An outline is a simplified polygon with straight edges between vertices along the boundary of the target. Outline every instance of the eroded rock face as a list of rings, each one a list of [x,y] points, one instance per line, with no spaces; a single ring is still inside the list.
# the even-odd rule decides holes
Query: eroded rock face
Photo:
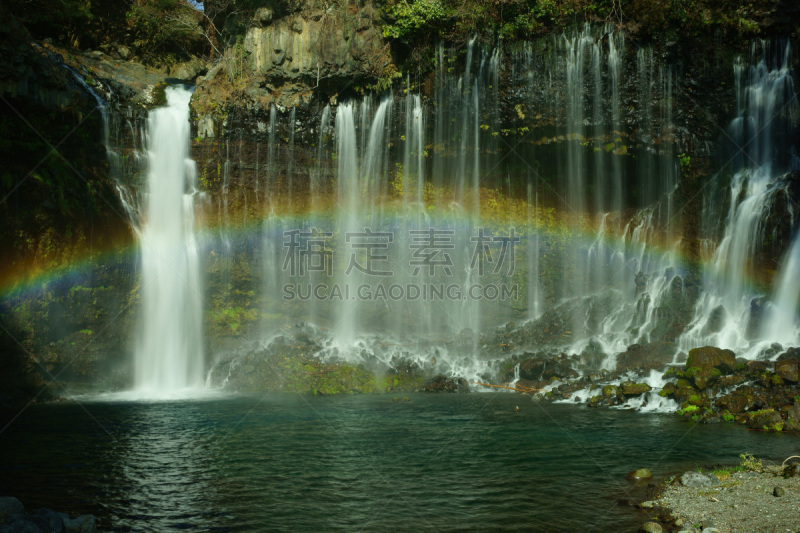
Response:
[[[383,69],[391,60],[379,29],[375,22],[376,12],[369,6],[353,13],[343,11],[304,11],[276,19],[272,11],[262,9],[256,12],[256,23],[249,28],[243,42],[244,50],[249,56],[251,75],[262,78],[264,89],[278,94],[278,105],[287,106],[298,104],[298,99],[317,87],[332,96],[347,89],[353,84],[357,85],[372,81],[379,77]],[[304,91],[296,85],[303,85]]]

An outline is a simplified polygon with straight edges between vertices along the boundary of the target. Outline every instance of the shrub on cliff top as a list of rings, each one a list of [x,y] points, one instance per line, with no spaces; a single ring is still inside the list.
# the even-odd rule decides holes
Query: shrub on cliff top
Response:
[[[448,15],[448,11],[439,0],[418,0],[412,3],[400,2],[386,7],[384,11],[386,17],[390,22],[383,27],[383,37],[392,38],[408,39],[421,32],[429,33],[435,29],[435,25],[445,19]]]

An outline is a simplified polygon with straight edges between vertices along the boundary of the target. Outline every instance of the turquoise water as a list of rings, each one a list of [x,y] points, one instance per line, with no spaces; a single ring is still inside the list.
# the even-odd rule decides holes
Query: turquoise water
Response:
[[[633,468],[649,467],[658,477],[708,464],[738,462],[738,454],[744,451],[779,460],[797,451],[798,436],[749,432],[735,425],[694,425],[672,415],[591,409],[584,406],[540,404],[513,393],[447,395],[415,394],[406,402],[393,402],[390,396],[309,397],[290,395],[224,397],[164,402],[82,401],[30,406],[0,436],[0,493],[18,496],[29,509],[44,506],[69,513],[95,513],[105,531],[163,531],[173,529],[229,531],[404,531],[437,530],[635,531],[645,517],[615,501],[642,493],[623,478]]]

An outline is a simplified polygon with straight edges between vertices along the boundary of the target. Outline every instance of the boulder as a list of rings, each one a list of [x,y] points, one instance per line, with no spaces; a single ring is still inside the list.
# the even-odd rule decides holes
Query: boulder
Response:
[[[197,58],[192,58],[191,60],[177,65],[171,69],[170,74],[171,77],[186,81],[193,81],[202,73],[207,70],[205,63]]]
[[[775,366],[775,373],[782,379],[789,382],[796,383],[800,380],[800,359],[794,358],[787,358],[776,361]]]
[[[725,395],[717,399],[715,404],[719,411],[726,410],[733,414],[743,412],[748,407],[749,401],[747,395],[739,392],[740,391],[735,391],[735,392]]]
[[[126,60],[130,58],[131,54],[130,50],[127,46],[120,44],[119,43],[116,47],[116,53],[119,55],[121,59]]]
[[[780,361],[787,359],[800,359],[800,348],[789,348],[776,359]]]
[[[636,480],[647,479],[652,478],[652,473],[646,468],[640,468],[630,472],[626,475],[626,479],[631,480]]]
[[[789,407],[787,411],[787,415],[789,419],[796,420],[800,421],[800,402],[796,402],[796,403]]]
[[[689,487],[710,487],[719,485],[720,483],[719,479],[712,473],[705,473],[690,471],[685,473],[678,478],[679,482],[684,486]]]
[[[691,397],[697,394],[697,390],[691,387],[678,387],[673,393],[673,398],[677,401],[681,403],[687,401]]]
[[[259,7],[255,12],[253,18],[254,23],[259,27],[262,28],[269,25],[273,19],[273,9],[270,7]]]
[[[687,368],[705,365],[716,368],[724,374],[729,374],[733,373],[736,367],[736,360],[734,352],[710,346],[696,348],[689,351],[688,357],[686,363]]]
[[[752,429],[757,429],[770,428],[777,424],[779,424],[783,422],[781,415],[773,409],[765,409],[758,411],[747,413],[747,426]]]
[[[767,363],[763,361],[747,361],[745,364],[745,370],[748,376],[752,378],[759,378],[763,373],[767,371],[768,367]]]
[[[660,396],[669,398],[673,396],[677,390],[677,386],[671,382],[669,382],[664,385],[659,393]]]
[[[39,523],[27,515],[21,514],[16,514],[11,516],[5,525],[0,525],[0,533],[42,533],[42,531],[51,531],[48,529],[42,529],[43,524]]]
[[[723,387],[730,388],[739,385],[744,382],[746,378],[743,374],[739,373],[735,373],[730,375],[725,375],[719,378],[717,385],[719,387]]]
[[[64,519],[63,523],[67,533],[97,533],[96,518],[92,515],[81,515],[73,519]]]
[[[721,375],[721,371],[713,366],[704,364],[696,366],[689,367],[683,375],[690,380],[697,389],[702,390],[707,388],[716,381],[718,380]]]
[[[527,359],[519,363],[519,372],[520,378],[530,380],[538,380],[542,379],[543,372],[547,361],[542,357],[535,357],[533,358]]]
[[[644,533],[662,533],[663,529],[661,525],[655,522],[647,522],[641,527],[640,531]]]
[[[608,384],[603,387],[603,396],[607,398],[614,397],[618,396],[618,387],[615,385]]]
[[[623,395],[628,396],[638,396],[643,394],[651,390],[651,387],[645,383],[624,382],[620,385],[620,389]]]
[[[25,510],[23,504],[17,498],[11,497],[0,497],[0,523],[4,523],[12,514],[24,514]]]
[[[549,381],[553,378],[563,379],[564,378],[576,378],[580,375],[569,365],[567,361],[554,358],[550,359],[542,357],[535,357],[522,361],[519,366],[520,368],[520,378],[530,380],[542,380]]]
[[[625,352],[620,353],[617,357],[617,372],[625,372],[629,370],[645,370],[660,369],[672,362],[676,349],[674,344],[666,342],[658,342],[660,343],[640,344],[635,344],[628,347]]]
[[[69,516],[66,513],[58,512],[48,509],[38,509],[33,513],[31,513],[26,517],[40,526],[41,531],[47,531],[60,532],[64,530],[64,521],[69,520]]]

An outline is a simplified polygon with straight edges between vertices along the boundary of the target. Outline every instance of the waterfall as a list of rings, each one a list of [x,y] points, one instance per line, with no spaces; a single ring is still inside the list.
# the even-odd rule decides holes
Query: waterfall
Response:
[[[768,305],[767,321],[759,327],[759,317],[753,311],[760,307],[759,300],[764,295],[750,278],[755,266],[754,259],[763,246],[777,195],[784,190],[787,165],[780,157],[789,152],[788,145],[790,116],[796,115],[797,107],[790,64],[791,52],[788,43],[780,47],[775,60],[769,57],[769,47],[764,43],[754,43],[750,69],[745,69],[740,61],[734,67],[737,94],[738,114],[728,127],[728,135],[732,142],[734,173],[730,181],[729,202],[723,237],[713,254],[710,267],[704,279],[704,290],[697,304],[693,321],[680,340],[681,349],[687,350],[697,346],[712,345],[747,353],[748,358],[758,357],[763,344],[769,344],[777,340],[797,345],[796,324],[796,282],[786,277],[796,277],[796,272],[787,274],[796,256],[793,248],[787,255],[783,278],[777,284],[776,305]]]
[[[147,127],[148,177],[140,237],[142,263],[141,300],[141,326],[135,353],[135,388],[153,396],[168,394],[190,387],[203,385],[204,360],[201,325],[202,319],[203,285],[200,273],[198,246],[194,228],[194,198],[197,193],[195,166],[189,155],[189,101],[193,91],[180,87],[169,87],[166,91],[168,106],[151,112]]]

